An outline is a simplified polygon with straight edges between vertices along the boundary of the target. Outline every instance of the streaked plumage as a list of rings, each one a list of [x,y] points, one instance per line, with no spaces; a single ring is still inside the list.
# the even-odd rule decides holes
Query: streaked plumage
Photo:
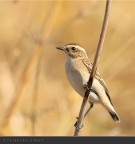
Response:
[[[70,83],[77,93],[83,97],[85,93],[85,87],[87,84],[90,74],[92,66],[92,63],[89,62],[89,59],[84,48],[77,44],[69,44],[65,45],[57,47],[58,49],[62,50],[66,53],[67,57],[67,59],[65,65],[65,69],[67,77]],[[96,71],[95,77],[93,81],[92,88],[90,92],[89,98],[89,102],[92,103],[99,103],[108,111],[115,122],[119,122],[120,120],[115,110],[114,110],[112,102],[110,98],[108,89],[107,88],[105,83],[101,77],[98,71]]]

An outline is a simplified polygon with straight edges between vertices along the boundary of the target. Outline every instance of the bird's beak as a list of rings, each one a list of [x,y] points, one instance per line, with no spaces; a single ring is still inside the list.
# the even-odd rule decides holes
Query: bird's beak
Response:
[[[64,50],[63,46],[57,46],[56,48],[60,50],[63,50],[64,52]]]

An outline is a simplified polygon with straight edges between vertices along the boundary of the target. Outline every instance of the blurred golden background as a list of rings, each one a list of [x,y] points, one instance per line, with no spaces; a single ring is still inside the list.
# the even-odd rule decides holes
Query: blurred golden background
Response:
[[[36,1],[32,0],[26,1],[17,0],[5,1],[4,0],[0,2],[0,116],[0,135],[23,136],[31,136],[35,135],[40,136],[72,136],[74,132],[74,124],[78,115],[82,101],[82,98],[72,89],[67,80],[64,69],[65,55],[56,49],[56,46],[73,42],[81,44],[86,50],[92,62],[96,49],[102,24],[106,0],[91,0],[83,1],[79,0],[67,1]],[[99,105],[96,105],[84,121],[84,127],[82,130],[81,135],[90,136],[118,136],[135,135],[135,66],[135,20],[134,16],[135,10],[135,1],[127,1],[114,0],[112,2],[107,33],[100,61],[98,68],[108,87],[115,108],[121,119],[121,123],[117,124],[113,122],[107,111]]]

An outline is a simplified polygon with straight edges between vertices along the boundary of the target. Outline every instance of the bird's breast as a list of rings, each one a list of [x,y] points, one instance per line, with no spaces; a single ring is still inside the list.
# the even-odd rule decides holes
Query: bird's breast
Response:
[[[68,59],[65,65],[66,74],[69,81],[72,86],[79,95],[84,96],[85,90],[84,91],[84,87],[83,85],[87,83],[89,77],[89,73],[82,68],[81,69],[81,64],[79,63],[75,63],[75,61],[73,61],[69,59],[69,61]]]

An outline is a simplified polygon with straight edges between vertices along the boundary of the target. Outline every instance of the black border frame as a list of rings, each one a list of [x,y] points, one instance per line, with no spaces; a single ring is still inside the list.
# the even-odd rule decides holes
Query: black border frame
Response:
[[[37,144],[58,144],[56,143],[61,144],[87,144],[85,143],[94,144],[112,144],[110,143],[115,144],[135,144],[135,137],[130,136],[128,137],[117,137],[119,136],[115,137],[114,136],[108,137],[103,136],[101,137],[96,136],[94,137],[82,137],[84,136],[77,137],[73,137],[67,136],[69,137],[47,136],[46,137],[40,136],[33,136],[35,137],[29,136],[31,137],[27,136],[1,136],[0,139],[0,144],[34,144],[32,143]]]

